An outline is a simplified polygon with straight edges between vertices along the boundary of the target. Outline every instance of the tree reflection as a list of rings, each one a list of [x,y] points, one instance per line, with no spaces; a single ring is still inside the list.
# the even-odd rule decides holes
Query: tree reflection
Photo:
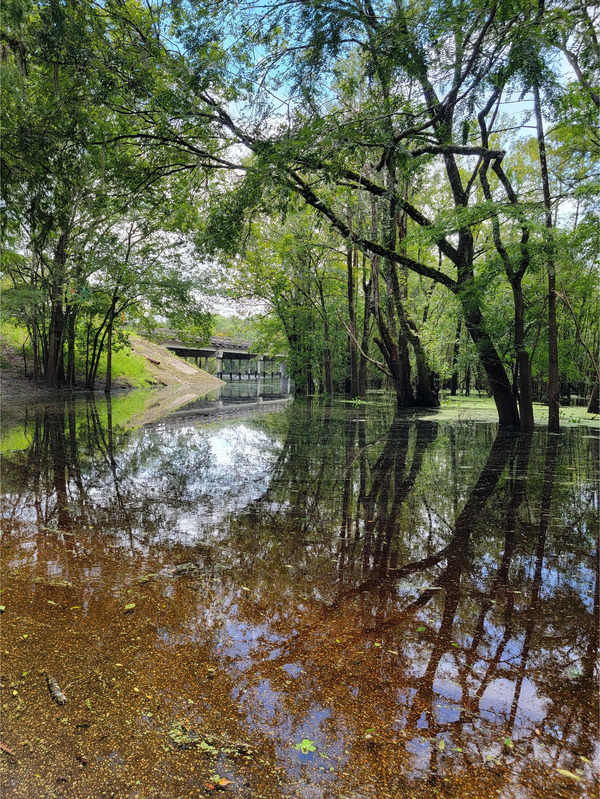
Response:
[[[400,772],[407,769],[394,741],[397,737],[414,756],[413,768],[435,780],[481,770],[483,780],[505,784],[511,767],[521,769],[524,784],[558,767],[576,771],[591,754],[596,729],[592,693],[576,694],[575,684],[584,684],[593,674],[592,657],[598,651],[593,605],[580,599],[587,584],[558,560],[553,550],[559,537],[566,535],[558,523],[561,506],[573,492],[593,516],[595,499],[585,483],[556,488],[556,469],[568,476],[568,464],[559,461],[559,438],[550,435],[542,448],[541,435],[497,432],[472,487],[467,491],[457,451],[483,452],[472,439],[477,431],[451,432],[446,456],[441,454],[447,432],[431,422],[398,416],[385,436],[374,436],[368,446],[363,428],[353,418],[344,424],[345,448],[328,438],[328,446],[317,448],[314,439],[295,439],[293,448],[284,446],[260,525],[260,502],[253,508],[253,527],[267,531],[274,506],[286,513],[283,497],[300,484],[299,465],[307,460],[303,446],[310,448],[312,471],[328,475],[338,488],[320,512],[321,535],[310,524],[309,498],[295,492],[294,516],[278,524],[278,538],[287,527],[288,536],[273,546],[266,531],[262,554],[267,560],[272,549],[287,562],[299,562],[314,581],[324,556],[336,565],[336,584],[307,586],[299,613],[288,607],[284,596],[290,591],[280,584],[281,603],[275,620],[243,615],[247,623],[265,626],[286,642],[267,666],[256,667],[262,685],[267,672],[275,704],[282,703],[296,730],[306,732],[313,718],[328,708],[322,734],[345,744],[352,760],[365,758],[365,730],[375,725],[377,744]],[[301,552],[285,548],[294,538],[293,518],[310,544]],[[380,777],[387,790],[402,790],[402,779],[390,782],[390,763]],[[431,494],[439,478],[433,465],[443,458],[444,493]],[[304,676],[288,689],[287,668],[291,662]],[[548,619],[553,619],[559,632],[548,651],[547,636]],[[535,778],[526,771],[529,756],[545,766]],[[575,682],[564,675],[574,662],[585,664]],[[562,622],[569,615],[580,639],[572,641]],[[338,518],[336,552],[333,523],[323,532],[323,524]],[[244,679],[251,696],[253,679],[248,673]],[[597,605],[597,560],[594,600]]]
[[[489,796],[513,789],[523,796],[565,796],[557,768],[576,774],[567,787],[593,790],[586,762],[593,759],[597,738],[595,671],[598,652],[599,568],[597,537],[597,463],[590,440],[578,434],[512,433],[490,426],[450,425],[412,416],[315,403],[217,429],[158,424],[131,434],[115,424],[113,407],[88,401],[82,409],[49,407],[28,419],[29,450],[4,456],[5,518],[16,531],[35,529],[36,561],[22,540],[22,562],[29,556],[32,572],[51,562],[82,588],[93,631],[114,660],[124,643],[113,607],[137,635],[130,655],[144,674],[146,696],[161,693],[155,745],[175,718],[213,727],[233,738],[254,738],[264,755],[250,789],[269,797],[294,795],[299,781],[322,797]],[[162,566],[194,560],[198,573],[177,580]],[[84,663],[105,665],[99,644],[80,655]],[[300,755],[293,745],[306,737],[317,742],[317,753]],[[138,605],[134,618],[121,613],[129,591]],[[103,574],[102,590],[89,578],[94,568]],[[139,584],[145,568],[153,579]],[[217,676],[207,680],[208,664]]]

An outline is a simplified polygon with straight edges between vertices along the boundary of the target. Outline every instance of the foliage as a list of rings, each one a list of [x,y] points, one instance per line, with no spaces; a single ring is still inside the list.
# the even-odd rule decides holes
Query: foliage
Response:
[[[2,213],[5,252],[2,267],[13,286],[3,293],[4,313],[26,324],[32,344],[35,376],[52,386],[74,383],[76,339],[86,348],[85,383],[94,389],[101,354],[112,351],[113,333],[125,320],[125,312],[159,310],[166,317],[170,314],[206,334],[211,321],[192,294],[192,282],[181,273],[182,244],[157,233],[169,225],[170,210],[156,164],[139,158],[139,152],[126,141],[131,125],[124,107],[133,96],[138,103],[164,88],[160,66],[163,51],[152,31],[152,16],[140,3],[129,3],[127,25],[113,2],[100,6],[74,0],[66,6],[53,2],[10,4],[4,8],[3,48],[4,58],[2,193],[5,203]],[[110,384],[110,357],[106,387]],[[172,177],[172,196],[177,191]]]
[[[316,751],[317,748],[314,742],[307,738],[305,738],[300,742],[295,745],[295,749],[299,750],[303,754],[307,754]]]
[[[490,391],[503,424],[532,426],[532,400],[546,397],[557,331],[562,393],[591,391],[599,324],[593,294],[596,284],[598,158],[595,125],[599,104],[596,8],[552,0],[547,5],[430,0],[416,6],[401,2],[351,7],[335,0],[254,4],[213,2],[57,3],[31,0],[5,5],[3,43],[5,65],[3,183],[4,274],[13,282],[3,301],[8,315],[27,324],[39,378],[53,385],[73,380],[75,344],[86,347],[86,383],[93,386],[103,350],[111,352],[122,322],[136,315],[149,327],[166,318],[190,339],[207,338],[210,329],[192,259],[208,259],[232,297],[270,309],[258,327],[286,344],[290,368],[304,391],[364,390],[368,364],[394,386],[399,405],[434,405],[439,384]],[[529,134],[535,110],[538,135]],[[564,58],[572,71],[563,78]]]

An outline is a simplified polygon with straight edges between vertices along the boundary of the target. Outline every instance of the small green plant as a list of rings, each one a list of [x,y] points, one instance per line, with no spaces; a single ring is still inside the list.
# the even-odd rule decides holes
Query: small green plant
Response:
[[[305,754],[316,751],[316,746],[314,742],[307,738],[305,738],[299,743],[295,744],[295,748]]]
[[[182,724],[174,724],[168,732],[168,735],[175,744],[179,746],[183,746],[190,745],[196,742],[197,738],[195,735]]]

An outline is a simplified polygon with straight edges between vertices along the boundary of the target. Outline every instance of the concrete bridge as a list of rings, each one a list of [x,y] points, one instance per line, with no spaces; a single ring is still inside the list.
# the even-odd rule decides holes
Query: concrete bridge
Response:
[[[159,343],[170,351],[185,359],[193,359],[196,366],[222,379],[228,377],[232,379],[271,377],[285,377],[285,365],[284,356],[271,356],[250,352],[250,341],[215,336],[211,338],[209,344],[204,345],[182,342],[175,331],[162,329],[156,331]]]

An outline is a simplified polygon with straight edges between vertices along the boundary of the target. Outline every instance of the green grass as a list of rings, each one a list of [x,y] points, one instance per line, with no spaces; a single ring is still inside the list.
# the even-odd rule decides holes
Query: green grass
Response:
[[[498,418],[494,401],[490,398],[473,396],[468,397],[460,396],[452,397],[448,396],[442,399],[440,410],[434,412],[438,420],[449,421],[469,421],[473,420],[482,421],[497,422]],[[560,410],[560,424],[565,427],[584,425],[600,428],[600,419],[598,415],[589,414],[584,406],[571,407],[563,406]],[[535,424],[542,426],[547,425],[548,415],[548,407],[540,403],[533,403]]]
[[[28,334],[26,329],[18,326],[9,321],[2,320],[0,323],[0,335],[3,345],[16,350],[21,350],[22,346],[28,339]]]
[[[146,388],[151,380],[151,376],[146,367],[146,360],[126,346],[118,350],[113,350],[112,361],[112,381],[118,383],[125,383],[134,388]],[[19,326],[7,320],[2,320],[0,324],[0,335],[3,347],[12,351],[21,358],[21,351],[24,343],[29,364],[31,366],[32,350],[26,329]],[[85,364],[85,354],[76,349],[76,368],[77,382],[80,386],[84,382]],[[102,353],[96,383],[96,388],[103,387],[106,374],[106,353]],[[6,357],[0,355],[0,367],[9,369],[10,363]]]
[[[150,380],[151,376],[146,367],[146,362],[143,356],[131,351],[127,346],[117,351],[113,351],[112,358],[112,382],[125,382],[132,387],[137,388],[147,387]],[[104,352],[100,361],[96,383],[98,387],[103,385],[106,374],[106,355]]]

